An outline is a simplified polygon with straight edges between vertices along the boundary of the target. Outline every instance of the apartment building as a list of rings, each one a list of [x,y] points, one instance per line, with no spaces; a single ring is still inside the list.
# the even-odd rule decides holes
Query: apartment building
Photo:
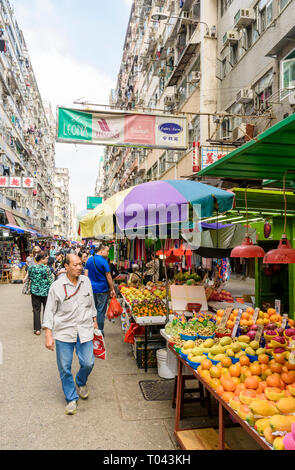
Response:
[[[69,239],[74,240],[76,240],[77,236],[78,227],[77,212],[77,207],[75,203],[70,202],[70,210],[69,229]]]
[[[176,114],[184,113],[188,121],[189,145],[187,151],[113,148],[108,146],[105,153],[103,196],[106,197],[131,185],[156,179],[195,178],[200,168],[205,168],[269,127],[294,112],[295,100],[295,0],[135,0],[132,6],[116,89],[111,93],[110,104],[116,108],[142,112],[164,112]]]
[[[245,138],[255,136],[294,112],[295,96],[295,0],[221,0],[218,6],[218,21],[217,80],[218,86],[217,109],[233,115],[225,117],[217,116],[218,128],[215,133],[215,140],[232,142],[236,145],[244,142]]]
[[[54,125],[49,120],[49,109],[44,108],[23,34],[19,27],[9,0],[1,0],[0,5],[0,174],[2,178],[0,188],[0,211],[5,222],[13,223],[25,227],[32,227],[44,234],[50,233],[53,228],[53,178],[55,162],[55,148]],[[33,178],[34,185],[31,189],[7,186],[7,177],[11,179],[12,176]]]
[[[131,185],[156,179],[172,179],[190,176],[197,168],[197,151],[201,142],[206,143],[208,136],[208,114],[216,112],[217,93],[203,93],[203,89],[216,89],[216,62],[217,40],[216,30],[217,20],[217,0],[134,0],[132,7],[123,52],[122,61],[118,77],[117,88],[112,93],[110,102],[117,108],[145,112],[157,112],[171,114],[183,114],[188,117],[189,135],[189,146],[186,151],[110,148],[106,148],[105,163],[104,198]]]
[[[72,210],[70,201],[69,196],[69,172],[68,168],[56,168],[54,176],[54,235],[62,237],[69,239],[72,234],[72,225],[73,225],[71,212]]]

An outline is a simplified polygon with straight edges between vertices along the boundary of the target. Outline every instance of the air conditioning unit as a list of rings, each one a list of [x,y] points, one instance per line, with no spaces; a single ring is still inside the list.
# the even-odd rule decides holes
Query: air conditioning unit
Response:
[[[255,126],[252,124],[242,123],[237,127],[233,129],[232,134],[232,141],[235,142],[241,139],[245,139],[245,142],[250,141],[252,138],[253,140]]]
[[[255,22],[255,13],[254,9],[248,9],[242,8],[244,9],[239,9],[235,16],[234,17],[234,27],[238,29],[244,28],[249,26],[250,25]]]
[[[181,13],[181,18],[185,19],[189,19],[189,12],[188,11],[184,11],[182,12]]]
[[[167,106],[173,106],[179,102],[179,98],[177,94],[176,94],[169,96],[165,96],[164,99],[164,105]]]
[[[248,103],[253,101],[254,99],[254,93],[252,89],[250,88],[243,88],[237,93],[236,98],[236,103]]]
[[[228,31],[224,34],[223,39],[223,47],[225,47],[229,45],[236,44],[239,40],[239,35],[238,31]]]
[[[201,78],[201,72],[199,71],[193,71],[191,74],[191,78],[190,83],[194,84],[199,82]]]

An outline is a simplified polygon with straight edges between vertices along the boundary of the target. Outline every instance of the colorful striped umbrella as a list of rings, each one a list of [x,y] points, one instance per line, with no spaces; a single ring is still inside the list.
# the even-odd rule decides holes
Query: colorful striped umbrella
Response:
[[[86,218],[80,221],[81,235],[85,239],[84,233],[93,238],[114,233],[113,216],[115,215],[117,224],[120,230],[124,231],[135,228],[140,228],[188,221],[192,207],[199,218],[212,216],[215,207],[220,214],[233,208],[234,194],[206,184],[188,180],[161,180],[141,184],[127,189],[113,196],[88,214]]]

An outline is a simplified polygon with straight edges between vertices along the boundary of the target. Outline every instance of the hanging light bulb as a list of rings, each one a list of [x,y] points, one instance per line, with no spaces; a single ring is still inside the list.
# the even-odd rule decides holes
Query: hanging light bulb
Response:
[[[287,214],[287,203],[285,191],[285,181],[287,173],[293,172],[291,170],[287,170],[284,175],[283,180],[284,207],[285,207],[284,231],[283,233],[277,249],[271,250],[264,256],[263,263],[266,264],[295,264],[295,249],[293,249],[288,239],[286,234]]]
[[[246,229],[246,234],[244,239],[241,245],[236,246],[231,252],[230,257],[237,258],[262,258],[266,255],[265,254],[264,250],[259,246],[258,245],[254,245],[249,235],[248,228],[248,217],[247,192],[247,188],[245,188],[245,195],[246,217],[247,222]]]

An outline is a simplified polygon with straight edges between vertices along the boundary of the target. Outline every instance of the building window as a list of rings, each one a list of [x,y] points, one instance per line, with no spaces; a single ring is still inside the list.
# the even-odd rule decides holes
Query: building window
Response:
[[[263,33],[272,21],[273,17],[273,13],[272,6],[273,0],[260,0],[258,7],[259,11],[260,33]]]
[[[181,103],[186,100],[187,94],[187,88],[186,77],[181,84],[178,90],[179,97],[180,103]]]
[[[291,0],[281,0],[279,1],[280,11],[284,9],[286,5],[290,3]]]
[[[281,100],[288,96],[289,94],[295,90],[295,49],[285,57],[281,62],[281,67],[280,71],[281,75]]]
[[[160,157],[159,164],[159,171],[160,175],[164,173],[166,170],[166,152],[164,152],[164,154]]]
[[[270,101],[269,101],[272,95],[273,75],[273,71],[272,69],[259,80],[254,88],[256,96],[256,107],[257,107],[259,111],[263,112],[264,110],[268,109],[270,105]]]

